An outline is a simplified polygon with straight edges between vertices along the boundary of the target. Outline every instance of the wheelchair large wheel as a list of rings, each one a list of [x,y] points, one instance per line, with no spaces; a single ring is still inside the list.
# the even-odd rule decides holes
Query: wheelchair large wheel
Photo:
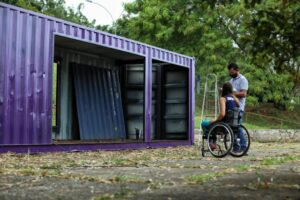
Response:
[[[226,124],[222,122],[219,122],[214,125],[211,128],[208,134],[208,141],[209,139],[208,145],[208,149],[211,154],[215,157],[216,157],[220,158],[225,156],[231,151],[233,144],[233,132],[231,128]]]
[[[230,152],[231,155],[235,157],[241,157],[245,155],[248,151],[250,147],[250,136],[248,130],[242,125],[240,125],[240,127],[243,131],[243,136],[245,140],[246,146],[242,147],[241,144],[242,140],[239,136],[239,133],[234,133],[234,140],[233,147]]]

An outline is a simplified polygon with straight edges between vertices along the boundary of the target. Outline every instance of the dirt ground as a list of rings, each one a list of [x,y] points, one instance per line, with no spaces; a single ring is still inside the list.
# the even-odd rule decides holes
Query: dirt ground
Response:
[[[155,149],[116,151],[35,154],[18,155],[9,153],[0,155],[0,199],[94,199],[98,200],[115,199],[164,199],[168,200],[175,199],[240,199],[300,199],[300,143],[252,143],[248,156],[237,158],[230,156],[219,159],[209,156],[202,158],[198,146]]]

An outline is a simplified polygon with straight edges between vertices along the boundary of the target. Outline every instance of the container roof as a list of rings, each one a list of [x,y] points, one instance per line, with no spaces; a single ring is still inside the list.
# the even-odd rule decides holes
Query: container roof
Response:
[[[127,54],[136,55],[143,57],[150,57],[152,59],[189,68],[194,66],[195,59],[192,57],[184,55],[174,52],[150,45],[146,44],[123,37],[90,28],[70,22],[28,10],[23,9],[18,7],[6,4],[0,2],[0,8],[9,9],[13,11],[17,11],[16,14],[28,17],[33,17],[34,22],[40,24],[42,28],[46,28],[55,34],[57,33],[63,36],[69,37],[75,39],[81,39],[84,41],[91,42],[97,45],[108,48],[114,49],[117,51],[104,50],[110,52],[112,56],[116,56],[122,59],[136,59]],[[122,54],[118,51],[128,52]],[[122,42],[123,46],[119,46]]]
[[[57,35],[55,37],[55,46],[58,47],[66,48],[79,51],[81,52],[88,53],[96,55],[100,55],[111,58],[124,61],[133,60],[139,60],[144,58],[144,57],[134,54],[114,49],[96,44],[90,43],[86,41],[83,41],[66,37]]]

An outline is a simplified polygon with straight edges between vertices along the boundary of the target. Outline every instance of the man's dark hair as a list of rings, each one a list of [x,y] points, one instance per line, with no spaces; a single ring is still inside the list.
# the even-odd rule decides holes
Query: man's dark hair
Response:
[[[235,63],[230,63],[230,65],[229,63],[227,67],[229,71],[231,69],[233,68],[235,70],[239,70],[239,68],[237,64]]]
[[[224,97],[228,95],[228,94],[232,94],[233,92],[233,88],[231,83],[229,82],[227,82],[223,84],[222,89],[222,97]]]

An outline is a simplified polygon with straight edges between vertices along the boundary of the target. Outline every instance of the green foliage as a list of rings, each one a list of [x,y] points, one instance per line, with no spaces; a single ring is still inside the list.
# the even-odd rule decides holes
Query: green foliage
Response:
[[[300,73],[300,0],[241,0],[175,0],[171,1],[163,0],[135,0],[134,2],[125,4],[126,14],[111,27],[95,25],[95,21],[90,22],[81,12],[84,5],[80,4],[77,9],[65,8],[65,0],[1,0],[4,2],[91,27],[110,32],[117,30],[117,34],[192,56],[196,57],[196,73],[200,75],[203,81],[206,74],[211,73],[217,73],[220,85],[229,79],[226,67],[230,61],[235,61],[240,65],[242,73],[248,78],[250,84],[247,104],[255,105],[259,102],[273,102],[276,107],[286,109],[293,109],[294,104],[291,102],[299,103]]]
[[[226,67],[229,61],[235,61],[242,67],[241,71],[248,79],[250,84],[248,102],[253,105],[259,102],[272,102],[278,107],[286,109],[292,109],[291,99],[297,100],[297,90],[300,86],[299,61],[300,57],[299,48],[299,33],[296,31],[300,29],[300,2],[295,0],[268,0],[264,1],[250,0],[238,1],[234,0],[194,1],[190,0],[186,1],[180,0],[173,1],[159,0],[137,0],[131,3],[125,4],[125,8],[128,13],[124,18],[118,20],[119,34],[148,43],[196,57],[196,72],[203,77],[209,73],[216,73],[219,78],[219,82],[223,83],[229,79]]]
[[[2,0],[2,2],[18,6],[27,9],[37,12],[63,19],[69,21],[79,24],[81,24],[90,27],[95,27],[95,20],[91,21],[91,22],[83,15],[82,11],[84,4],[82,3],[75,9],[68,7],[65,6],[65,1],[63,0]],[[97,28],[102,30],[102,26],[97,26]]]

